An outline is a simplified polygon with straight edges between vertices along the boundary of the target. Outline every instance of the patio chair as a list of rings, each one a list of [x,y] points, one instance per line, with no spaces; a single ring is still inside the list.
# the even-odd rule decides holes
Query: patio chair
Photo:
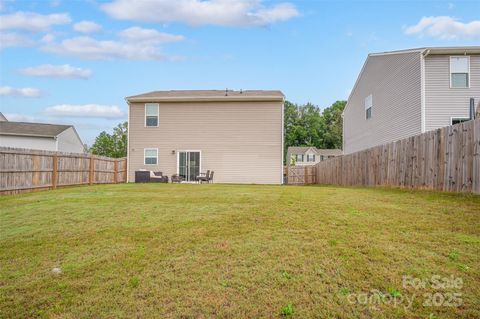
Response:
[[[180,183],[184,181],[184,178],[183,177],[178,175],[179,174],[175,174],[171,176],[171,182],[174,183]]]
[[[168,176],[163,176],[162,172],[154,172],[150,171],[150,182],[164,183],[168,183]]]
[[[210,182],[214,183],[213,182],[214,171],[211,171],[210,174],[208,181],[208,183],[212,183]]]
[[[208,171],[205,173],[200,173],[200,174],[196,179],[198,183],[207,182],[209,181],[210,174],[210,170],[206,170]]]

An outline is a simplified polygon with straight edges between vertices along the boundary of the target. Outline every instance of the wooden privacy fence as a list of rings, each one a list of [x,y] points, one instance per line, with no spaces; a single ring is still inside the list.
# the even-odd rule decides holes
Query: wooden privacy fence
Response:
[[[86,154],[43,151],[12,148],[0,147],[0,194],[6,194],[43,189],[54,189],[58,187],[70,185],[113,183],[126,182],[126,158],[121,158],[117,159]]]
[[[313,184],[316,183],[316,167],[313,165],[306,166],[286,166],[287,183],[293,185]]]
[[[443,191],[470,192],[480,194],[480,118],[466,122],[446,127],[387,144],[382,145],[358,152],[330,159],[316,164],[316,183],[349,186],[396,186],[408,188],[429,189]]]

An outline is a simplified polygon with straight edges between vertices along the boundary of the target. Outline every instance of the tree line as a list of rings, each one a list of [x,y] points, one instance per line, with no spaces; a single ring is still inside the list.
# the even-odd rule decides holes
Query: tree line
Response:
[[[342,113],[347,101],[337,101],[330,106],[322,110],[319,107],[309,103],[302,105],[295,104],[289,101],[285,101],[284,108],[284,145],[285,153],[290,146],[314,146],[320,149],[336,149],[342,147],[342,134],[343,130]],[[126,121],[115,126],[111,134],[103,131],[97,136],[93,145],[89,150],[92,154],[106,156],[116,158],[125,157],[127,154],[127,147],[128,125]]]

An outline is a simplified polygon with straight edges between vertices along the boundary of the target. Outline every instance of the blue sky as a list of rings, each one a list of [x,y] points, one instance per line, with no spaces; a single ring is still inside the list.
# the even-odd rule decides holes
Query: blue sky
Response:
[[[96,135],[103,130],[111,131],[112,127],[126,118],[127,108],[123,97],[154,90],[189,89],[281,89],[288,100],[298,103],[311,102],[323,108],[340,99],[346,99],[368,53],[416,47],[480,45],[480,1],[457,2],[411,1],[343,2],[339,1],[183,0],[132,1],[122,0],[96,1],[30,1],[0,0],[0,111],[12,120],[74,124],[85,143],[92,144]]]

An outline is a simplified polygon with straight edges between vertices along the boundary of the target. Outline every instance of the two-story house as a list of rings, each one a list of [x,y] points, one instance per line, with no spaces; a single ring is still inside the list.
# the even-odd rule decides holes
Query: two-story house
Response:
[[[283,113],[284,95],[279,91],[259,91],[203,90],[201,91],[158,91],[127,97],[129,110],[128,151],[128,181],[134,181],[135,171],[141,169],[159,171],[168,176],[175,174],[182,176],[185,181],[194,181],[200,172],[214,171],[214,182],[227,183],[281,184],[283,179]]]
[[[450,47],[448,48],[424,48],[369,54],[350,95],[343,116],[343,149],[346,154],[404,138],[470,119],[472,102],[476,108],[480,100],[480,47]]]
[[[338,149],[319,149],[315,147],[305,146],[307,147],[288,147],[287,154],[287,164],[300,166],[307,165],[313,165],[317,163],[328,159],[334,157],[342,155],[342,150]]]

